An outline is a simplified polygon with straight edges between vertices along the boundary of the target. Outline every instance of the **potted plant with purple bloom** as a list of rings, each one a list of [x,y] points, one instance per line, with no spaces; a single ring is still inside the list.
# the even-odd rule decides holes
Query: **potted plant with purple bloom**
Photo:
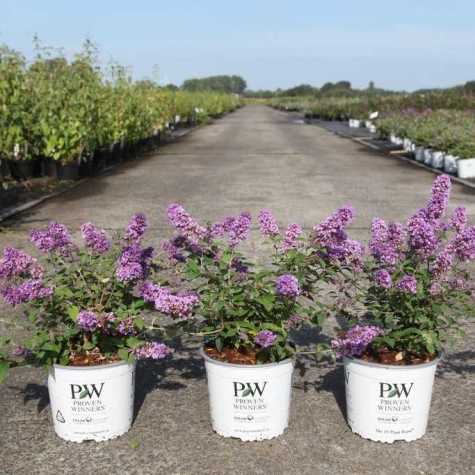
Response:
[[[431,197],[426,206],[411,216],[405,225],[385,222],[378,218],[373,220],[365,271],[366,278],[358,281],[366,312],[354,321],[355,325],[331,343],[337,354],[344,357],[348,421],[353,431],[366,438],[378,441],[414,440],[423,436],[427,425],[435,370],[445,344],[462,333],[463,321],[474,314],[474,286],[466,265],[475,259],[475,226],[467,225],[467,214],[463,207],[456,208],[448,220],[444,219],[450,195],[450,177],[441,175],[434,181]]]
[[[252,217],[246,211],[213,224],[201,225],[179,204],[171,204],[168,209],[168,217],[176,231],[175,236],[161,245],[177,274],[182,275],[189,299],[193,298],[194,309],[187,305],[182,322],[184,328],[204,338],[203,354],[207,372],[213,430],[224,436],[250,440],[268,439],[280,435],[287,427],[295,346],[289,337],[290,330],[310,320],[320,323],[326,312],[319,298],[320,285],[330,280],[347,264],[355,265],[362,255],[360,246],[346,237],[343,228],[352,218],[351,208],[342,208],[306,236],[299,224],[290,224],[282,233],[276,220],[269,210],[262,210],[257,218],[261,233],[266,239],[262,255],[253,260],[239,249],[240,245],[245,246],[251,231]],[[156,296],[151,295],[150,300],[158,302]],[[157,284],[148,283],[148,287],[153,289]]]
[[[48,385],[53,419],[56,432],[61,438],[72,441],[103,440],[118,436],[129,430],[133,413],[135,361],[144,358],[162,359],[172,351],[164,344],[153,340],[143,317],[145,302],[139,292],[151,269],[153,248],[142,248],[141,241],[146,228],[146,221],[144,215],[137,215],[132,218],[125,234],[111,240],[104,231],[87,222],[81,228],[84,245],[80,247],[74,243],[67,228],[60,223],[52,223],[45,229],[32,231],[31,241],[44,255],[44,265],[24,251],[6,247],[0,260],[0,294],[9,305],[25,305],[26,329],[34,335],[11,352],[7,352],[8,345],[14,345],[13,338],[3,340],[4,347],[0,362],[4,374],[10,364],[28,363],[45,367],[49,370]]]

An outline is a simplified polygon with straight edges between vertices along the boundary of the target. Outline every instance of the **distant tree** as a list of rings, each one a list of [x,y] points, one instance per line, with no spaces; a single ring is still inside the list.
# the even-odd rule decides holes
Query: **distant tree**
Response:
[[[466,93],[467,92],[471,94],[475,94],[475,80],[471,80],[473,81],[467,81],[463,87]]]
[[[217,76],[213,76],[202,78],[191,78],[183,82],[182,89],[190,91],[212,91],[230,93],[242,94],[247,87],[247,83],[242,77],[235,75],[230,76],[228,75],[221,75]]]
[[[317,90],[310,85],[308,84],[302,84],[286,90],[283,93],[284,96],[297,96],[314,95],[316,91]]]
[[[351,82],[349,81],[340,81],[335,84],[335,88],[344,89],[346,89],[350,90],[351,88]]]
[[[374,91],[375,87],[375,85],[374,81],[370,81],[368,86],[368,90],[370,91]]]
[[[170,83],[164,86],[165,89],[173,90],[177,90],[180,88],[174,84]]]

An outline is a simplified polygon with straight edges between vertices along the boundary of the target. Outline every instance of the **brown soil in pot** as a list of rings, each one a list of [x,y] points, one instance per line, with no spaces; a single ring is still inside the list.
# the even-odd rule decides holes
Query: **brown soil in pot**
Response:
[[[104,365],[120,361],[120,358],[116,355],[114,355],[107,357],[101,354],[98,349],[96,349],[89,352],[83,353],[72,354],[69,362],[69,366],[93,366]]]
[[[241,349],[229,348],[224,348],[220,353],[216,348],[210,347],[205,347],[204,350],[207,356],[211,358],[216,360],[233,364],[256,365],[257,363],[257,352],[254,350]]]
[[[416,355],[411,353],[405,352],[392,351],[388,349],[381,349],[377,351],[368,349],[358,358],[362,360],[374,363],[399,366],[423,364],[433,361],[438,355],[436,354]]]

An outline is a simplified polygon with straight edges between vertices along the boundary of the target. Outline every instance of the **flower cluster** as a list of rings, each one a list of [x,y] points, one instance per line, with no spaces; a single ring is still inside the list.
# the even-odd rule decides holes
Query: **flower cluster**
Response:
[[[88,332],[94,332],[100,325],[99,318],[96,313],[91,311],[83,310],[77,316],[77,324],[83,331]]]
[[[81,226],[81,232],[84,239],[87,247],[91,248],[95,252],[101,254],[105,253],[110,249],[111,245],[110,241],[108,239],[104,230],[97,229],[92,223],[88,222]]]
[[[53,293],[53,288],[45,286],[42,280],[44,271],[40,264],[32,257],[23,251],[11,247],[4,250],[2,259],[0,261],[0,294],[7,304],[14,306],[39,299],[50,297]]]
[[[38,279],[42,278],[43,274],[43,269],[40,265],[37,260],[23,251],[10,247],[6,247],[3,252],[3,256],[0,262],[0,279],[11,279],[15,277],[26,276]]]
[[[331,346],[338,356],[358,356],[362,355],[373,340],[384,333],[382,329],[376,326],[371,326],[355,325],[345,333],[343,337],[332,339]]]
[[[167,356],[172,353],[172,349],[162,343],[154,342],[148,342],[143,345],[135,349],[133,353],[135,357],[140,360],[145,359],[152,359],[156,360],[165,358]]]
[[[129,241],[139,243],[147,228],[147,221],[146,216],[142,213],[138,213],[133,216],[128,224],[125,239]]]
[[[117,279],[122,282],[128,282],[143,279],[146,277],[153,253],[153,248],[149,247],[149,248],[142,249],[138,243],[132,243],[124,249],[118,261],[116,272]]]
[[[202,226],[179,204],[173,203],[168,206],[167,212],[168,218],[172,224],[179,232],[179,233],[187,238],[192,242],[197,242],[202,238],[206,237],[207,233],[206,229]]]
[[[196,294],[190,293],[186,293],[179,295],[174,295],[170,290],[152,282],[145,282],[139,287],[139,292],[143,299],[148,302],[152,302],[157,310],[174,318],[186,318],[190,316],[194,307],[198,304],[199,300]]]
[[[358,242],[348,238],[344,228],[352,221],[355,212],[351,206],[346,206],[339,209],[327,218],[321,223],[313,228],[315,244],[319,246],[326,251],[326,255],[331,261],[350,266],[356,269],[360,268],[363,251],[363,246]]]
[[[285,253],[291,249],[295,249],[298,244],[298,238],[302,235],[303,231],[299,224],[293,223],[294,224],[289,224],[284,234],[283,240],[281,244],[281,251]]]
[[[31,234],[31,242],[41,251],[45,253],[57,251],[63,254],[68,254],[72,245],[71,237],[67,228],[62,224],[54,222],[51,222],[45,230],[34,230]]]
[[[401,291],[408,294],[416,294],[417,292],[417,281],[415,277],[411,275],[405,275],[397,282],[396,287]]]
[[[298,279],[294,276],[290,274],[285,274],[277,278],[276,285],[276,289],[278,294],[285,297],[295,298],[300,294],[300,290],[299,283]]]
[[[39,299],[50,297],[54,291],[52,287],[46,287],[41,280],[28,280],[16,286],[10,286],[0,289],[0,293],[8,304],[14,306]]]
[[[215,224],[211,227],[211,237],[216,238],[224,237],[226,235],[230,246],[234,248],[241,242],[247,239],[249,235],[252,219],[250,213],[246,212],[242,212],[237,216],[228,216],[222,221]]]
[[[261,232],[264,236],[271,237],[277,236],[279,233],[279,227],[276,220],[273,215],[271,211],[267,209],[262,209],[258,215],[258,219],[260,227]]]
[[[262,330],[256,335],[255,340],[254,340],[256,344],[263,348],[267,348],[273,345],[277,338],[276,334],[269,330]]]

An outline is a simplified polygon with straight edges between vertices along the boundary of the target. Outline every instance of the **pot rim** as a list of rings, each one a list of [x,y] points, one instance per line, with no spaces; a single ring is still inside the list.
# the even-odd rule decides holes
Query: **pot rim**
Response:
[[[97,365],[87,366],[70,366],[57,364],[53,364],[53,366],[49,369],[55,368],[69,370],[91,370],[108,369],[114,367],[128,365],[136,366],[136,360],[131,363],[123,360],[117,362]]]
[[[233,367],[242,369],[243,368],[247,369],[266,368],[281,366],[284,366],[291,363],[293,367],[294,360],[293,356],[279,362],[273,363],[268,363],[252,365],[240,364],[230,363],[217,360],[210,357],[206,354],[202,346],[199,351],[200,355],[205,359],[203,360],[219,365],[227,367]]]
[[[358,358],[353,357],[349,356],[344,356],[343,359],[344,365],[348,362],[354,362],[361,365],[366,366],[386,369],[401,370],[414,370],[429,367],[438,364],[444,356],[443,353],[439,353],[437,357],[432,360],[432,361],[420,364],[406,365],[395,365],[378,363],[365,361]]]

